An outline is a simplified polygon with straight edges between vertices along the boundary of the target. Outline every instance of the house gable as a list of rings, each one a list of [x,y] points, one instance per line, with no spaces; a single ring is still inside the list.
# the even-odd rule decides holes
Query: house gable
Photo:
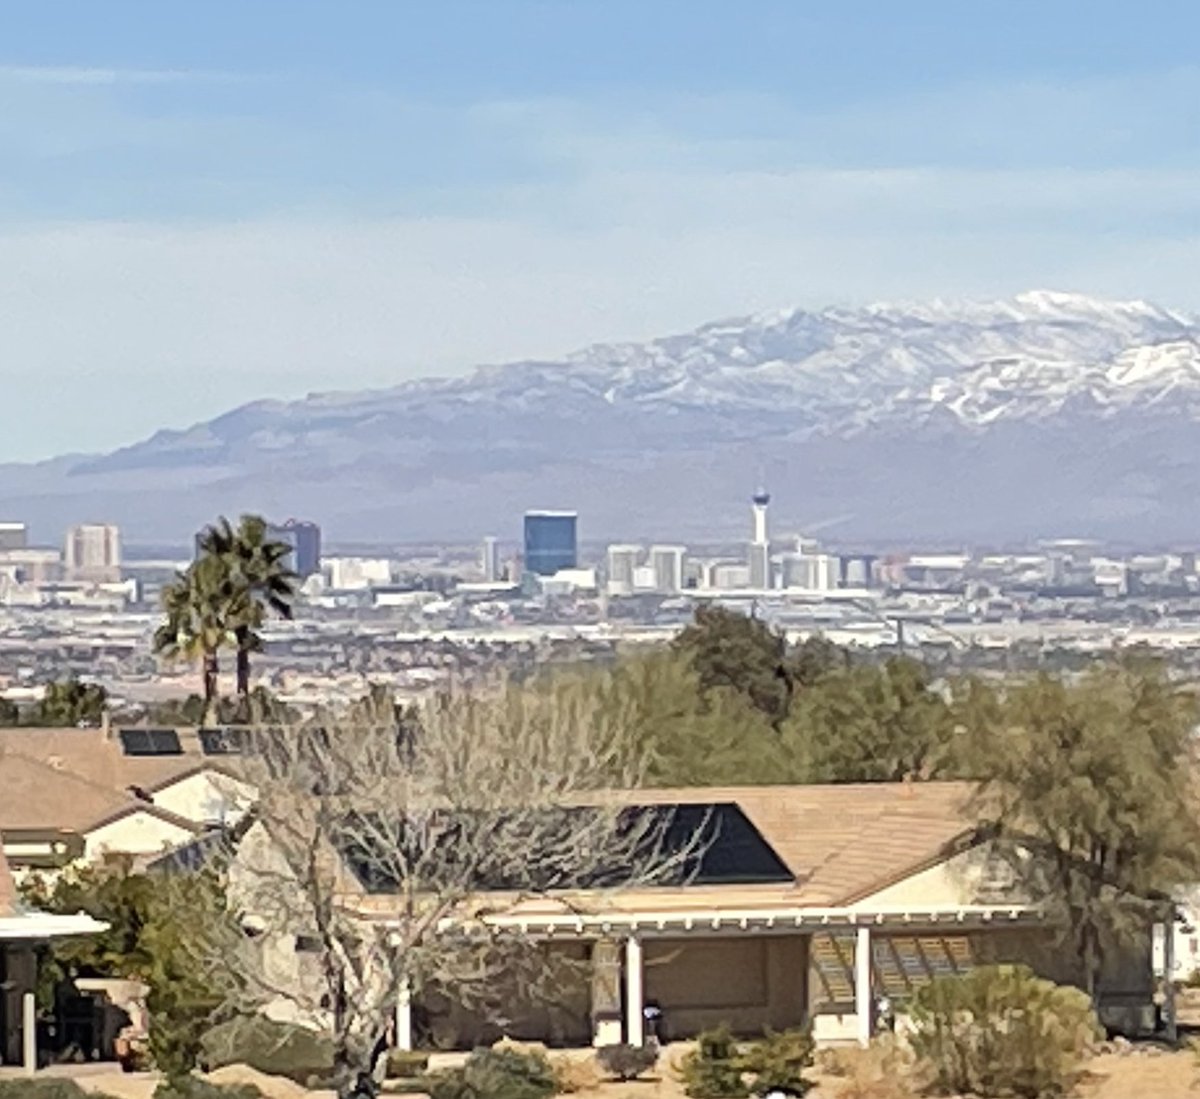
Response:
[[[250,785],[216,769],[206,767],[161,784],[153,789],[150,796],[156,806],[185,819],[198,823],[223,825],[236,823],[253,804],[254,789]]]
[[[1019,893],[1010,868],[993,843],[985,842],[946,852],[945,856],[916,868],[910,873],[852,901],[849,907],[859,910],[894,910],[949,909],[957,906],[1023,904],[1028,903]]]
[[[100,824],[85,833],[85,859],[93,859],[106,852],[138,855],[155,854],[191,840],[196,833],[183,821],[168,818],[148,807],[144,810],[134,808]]]

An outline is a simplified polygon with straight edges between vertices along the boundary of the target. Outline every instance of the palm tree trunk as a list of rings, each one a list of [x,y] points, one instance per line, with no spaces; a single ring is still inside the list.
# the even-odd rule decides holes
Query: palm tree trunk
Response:
[[[244,700],[248,698],[250,690],[250,644],[249,631],[240,626],[236,631],[237,650],[236,655],[236,689],[239,699]]]
[[[218,691],[219,657],[217,652],[213,650],[205,653],[203,659],[204,725],[210,724],[213,717]]]

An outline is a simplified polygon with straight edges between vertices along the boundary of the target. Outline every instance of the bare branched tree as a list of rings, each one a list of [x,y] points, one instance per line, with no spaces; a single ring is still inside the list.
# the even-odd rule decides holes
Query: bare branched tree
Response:
[[[537,690],[500,687],[485,693],[448,692],[413,714],[399,714],[388,704],[360,708],[352,716],[289,727],[238,729],[241,762],[259,794],[252,825],[241,839],[229,868],[230,897],[249,936],[215,945],[245,1008],[279,1000],[330,1030],[334,1043],[336,1084],[340,1097],[371,1095],[398,1000],[438,988],[478,1010],[500,1010],[489,998],[499,987],[530,989],[549,964],[546,952],[523,940],[516,921],[499,919],[538,898],[553,897],[568,910],[595,908],[617,889],[685,881],[698,856],[703,826],[682,837],[668,810],[636,806],[628,791],[641,786],[643,762],[631,715],[580,683],[565,681]],[[277,949],[282,941],[302,950]]]

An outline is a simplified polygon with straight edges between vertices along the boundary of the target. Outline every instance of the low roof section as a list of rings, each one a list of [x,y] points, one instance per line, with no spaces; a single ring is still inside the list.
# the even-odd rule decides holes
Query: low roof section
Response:
[[[50,914],[30,909],[21,902],[4,854],[0,849],[0,942],[36,942],[53,938],[92,934],[106,930],[108,925],[83,913],[71,914]]]
[[[127,729],[104,726],[83,728],[57,727],[17,727],[0,729],[0,759],[11,754],[39,761],[100,786],[121,790],[136,787],[151,791],[200,768],[218,763],[224,768],[230,761],[212,759],[204,752],[201,739],[196,729]],[[158,733],[170,742],[167,751],[147,751],[148,733]]]

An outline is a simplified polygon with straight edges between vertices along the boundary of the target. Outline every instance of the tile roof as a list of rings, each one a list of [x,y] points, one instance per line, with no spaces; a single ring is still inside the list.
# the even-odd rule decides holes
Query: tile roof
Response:
[[[197,753],[166,757],[126,757],[115,735],[100,729],[44,729],[18,728],[0,730],[0,831],[38,830],[82,833],[134,810],[141,810],[183,824],[189,823],[131,793],[134,787],[150,791],[196,770],[204,761]]]
[[[669,803],[736,802],[796,877],[789,904],[818,905],[847,905],[923,868],[945,856],[950,845],[973,829],[970,807],[974,785],[960,782],[928,782],[793,786],[760,786],[664,789],[636,792],[638,802]]]
[[[0,758],[12,754],[50,763],[94,783],[121,790],[131,785],[150,788],[195,768],[203,759],[193,731],[180,737],[183,754],[171,756],[126,756],[115,729],[91,728],[36,728],[18,727],[0,729]]]
[[[931,782],[792,786],[701,787],[622,791],[620,799],[634,805],[736,804],[789,869],[795,880],[787,883],[740,883],[642,887],[617,890],[604,900],[604,910],[616,913],[662,913],[717,909],[747,909],[844,908],[949,856],[975,828],[971,807],[975,786],[960,782]],[[530,915],[561,910],[561,899],[542,897],[522,901],[516,910]],[[386,911],[389,903],[385,896],[358,897],[351,902],[365,911]]]

